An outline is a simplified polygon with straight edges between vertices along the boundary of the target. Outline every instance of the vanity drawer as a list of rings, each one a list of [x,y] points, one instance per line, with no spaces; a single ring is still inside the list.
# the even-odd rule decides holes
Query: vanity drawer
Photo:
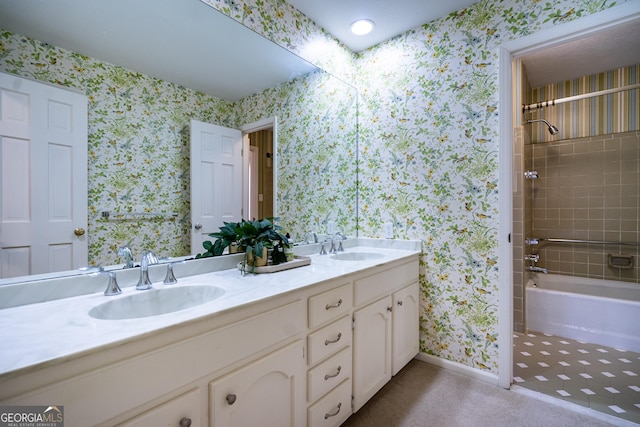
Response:
[[[308,360],[310,367],[346,346],[350,346],[352,341],[351,316],[346,316],[341,319],[313,333],[309,334],[308,339]]]
[[[341,425],[352,413],[351,406],[352,381],[349,379],[346,380],[334,390],[315,404],[309,407],[308,412],[308,427],[333,427]]]
[[[329,359],[314,368],[309,370],[307,386],[308,392],[307,396],[309,402],[312,402],[325,394],[346,379],[351,378],[352,366],[352,354],[351,347],[347,347]]]
[[[350,311],[352,306],[353,301],[351,284],[347,284],[342,286],[320,294],[313,296],[308,299],[309,322],[309,327],[313,328],[342,315]]]
[[[393,290],[417,280],[419,272],[419,266],[418,262],[409,262],[358,280],[354,281],[354,303],[356,307],[361,305],[378,297],[389,293]]]

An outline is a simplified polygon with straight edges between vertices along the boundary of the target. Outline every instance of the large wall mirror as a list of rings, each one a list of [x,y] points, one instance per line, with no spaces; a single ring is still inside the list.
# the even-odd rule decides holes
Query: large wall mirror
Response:
[[[357,234],[357,97],[355,88],[307,62],[198,0],[172,1],[147,0],[107,2],[80,0],[61,0],[54,2],[20,2],[0,0],[0,72],[70,88],[88,97],[88,217],[87,238],[90,265],[121,265],[116,249],[129,245],[136,259],[146,248],[165,258],[190,255],[189,121],[193,119],[232,128],[276,116],[278,125],[274,195],[282,225],[294,238],[302,238],[307,230],[325,234],[329,227],[349,235]],[[76,270],[57,274],[78,274]],[[12,281],[29,280],[23,276]]]

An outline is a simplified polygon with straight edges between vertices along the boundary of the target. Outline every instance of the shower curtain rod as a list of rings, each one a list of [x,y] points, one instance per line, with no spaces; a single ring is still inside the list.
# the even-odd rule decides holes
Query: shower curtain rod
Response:
[[[572,96],[551,100],[534,103],[528,105],[522,104],[522,111],[523,113],[545,107],[553,106],[559,104],[603,95],[640,88],[640,83],[635,83],[637,84],[633,84],[617,88],[607,89],[595,92]]]

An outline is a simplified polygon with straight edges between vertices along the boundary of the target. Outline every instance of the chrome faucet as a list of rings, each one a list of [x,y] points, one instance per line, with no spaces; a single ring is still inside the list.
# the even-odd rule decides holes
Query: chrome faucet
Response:
[[[132,268],[134,267],[133,256],[131,250],[128,246],[120,246],[122,247],[118,248],[117,255],[121,257],[124,257],[125,261],[125,265],[124,267],[125,269]]]
[[[106,296],[112,296],[117,295],[122,293],[122,292],[117,282],[116,278],[116,274],[113,270],[108,272],[101,272],[104,274],[108,274],[109,278],[107,287],[103,294]]]
[[[548,274],[548,270],[545,268],[534,266],[528,266],[525,268],[529,271],[536,272],[541,272],[545,274]]]
[[[148,271],[149,265],[158,264],[158,258],[153,252],[149,251],[145,251],[142,257],[140,264],[140,278],[136,286],[136,290],[146,290],[152,288],[152,283],[149,278]]]
[[[316,233],[312,231],[310,231],[305,234],[304,241],[305,244],[318,243],[318,238]]]
[[[346,240],[346,236],[341,232],[339,231],[334,234],[334,235],[331,240],[331,246],[330,253],[334,254],[338,252],[342,252],[344,251],[342,243],[343,240]],[[338,237],[340,238],[339,243],[336,247],[336,238]]]

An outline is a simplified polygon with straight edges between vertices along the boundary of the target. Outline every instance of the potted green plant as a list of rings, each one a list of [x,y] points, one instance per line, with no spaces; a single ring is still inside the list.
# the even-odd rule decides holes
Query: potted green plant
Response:
[[[245,247],[245,258],[243,266],[249,265],[253,267],[267,264],[267,259],[268,249],[272,249],[276,246],[289,247],[289,240],[279,231],[283,228],[273,222],[274,218],[266,218],[261,220],[249,221],[243,220],[239,225],[240,236],[239,245]]]
[[[241,233],[240,226],[241,223],[235,222],[224,222],[223,226],[219,228],[220,231],[214,233],[210,233],[209,236],[216,238],[215,242],[207,241],[203,241],[203,246],[206,250],[206,252],[196,255],[196,258],[202,258],[222,255],[226,247],[229,247],[229,253],[236,253],[238,250]]]

